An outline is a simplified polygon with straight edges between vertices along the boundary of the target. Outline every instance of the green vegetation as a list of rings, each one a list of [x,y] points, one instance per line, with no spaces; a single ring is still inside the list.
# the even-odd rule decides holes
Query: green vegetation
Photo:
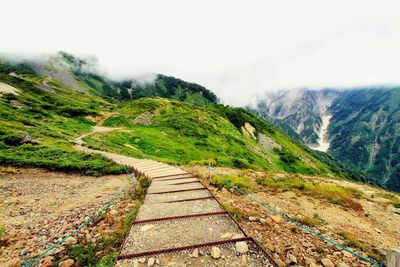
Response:
[[[0,225],[0,238],[1,238],[5,231],[5,227],[1,224]]]
[[[315,227],[320,225],[324,223],[323,222],[322,219],[317,215],[319,214],[314,214],[314,216],[313,217],[298,215],[293,218],[293,219],[302,224],[305,225],[312,227]]]
[[[227,180],[222,179],[218,176],[212,176],[211,180],[211,184],[215,187],[219,189],[223,188],[228,189],[228,190],[234,186],[235,186],[243,190],[248,189],[252,186],[251,185],[249,181],[245,178],[233,175],[228,175],[223,177]]]
[[[377,196],[390,200],[392,205],[396,208],[400,208],[400,197],[396,197],[396,195],[395,194],[385,193],[381,193],[383,194],[378,194]]]
[[[400,120],[400,87],[393,88],[372,88],[361,90],[347,90],[342,93],[341,97],[336,99],[332,104],[331,108],[333,115],[329,129],[329,134],[334,137],[332,140],[332,150],[331,154],[336,158],[344,162],[367,171],[368,175],[387,181],[385,185],[389,188],[400,192],[400,150],[398,132],[398,124]]]
[[[47,91],[40,89],[42,79],[34,75],[24,67],[17,66],[9,68],[20,77],[16,77],[0,73],[0,80],[19,89],[19,95],[6,95],[0,98],[0,163],[10,165],[21,166],[44,167],[53,170],[84,173],[90,175],[100,175],[106,173],[123,173],[124,169],[105,158],[97,155],[89,155],[77,152],[73,149],[69,141],[80,133],[89,131],[94,123],[84,116],[99,114],[100,108],[106,108],[110,105],[102,99],[70,90],[63,84],[53,81],[52,91]],[[5,65],[0,64],[4,71]]]
[[[150,158],[169,163],[193,165],[210,163],[214,165],[245,169],[280,171],[305,174],[348,177],[346,173],[324,161],[284,135],[271,124],[241,108],[235,108],[218,104],[216,96],[204,87],[175,78],[161,75],[156,76],[154,83],[139,83],[133,80],[115,82],[95,73],[87,72],[86,61],[65,53],[60,53],[54,60],[63,62],[64,69],[59,72],[66,74],[61,83],[59,76],[44,77],[38,76],[33,66],[28,63],[16,65],[0,62],[0,80],[18,89],[19,95],[6,95],[0,97],[0,163],[19,166],[37,166],[66,171],[81,172],[93,175],[122,172],[122,168],[99,156],[88,156],[74,151],[71,141],[83,133],[90,132],[95,123],[92,118],[107,111],[114,114],[105,120],[103,125],[110,127],[124,127],[124,130],[91,135],[84,140],[89,147],[141,158]],[[255,127],[255,136],[262,134],[268,137],[280,147],[270,151],[262,148],[254,138],[247,138],[241,131],[246,122]],[[59,64],[50,63],[41,68],[56,68]],[[164,98],[144,98],[158,96]]]
[[[235,220],[239,220],[243,215],[236,209],[231,205],[227,203],[221,203],[225,211],[227,211]]]
[[[337,204],[356,211],[362,211],[363,209],[361,205],[357,202],[356,202],[351,198],[359,198],[363,197],[363,193],[356,189],[348,187],[343,187],[330,184],[326,184],[314,183],[306,180],[296,175],[289,175],[282,178],[274,178],[270,177],[262,178],[258,178],[256,181],[258,184],[263,186],[269,190],[276,191],[291,191],[296,190],[310,196],[317,197],[323,199],[325,199],[334,204]]]
[[[338,233],[345,241],[345,246],[351,247],[359,249],[363,251],[365,251],[365,246],[361,244],[357,238],[351,233],[346,231],[343,231]]]

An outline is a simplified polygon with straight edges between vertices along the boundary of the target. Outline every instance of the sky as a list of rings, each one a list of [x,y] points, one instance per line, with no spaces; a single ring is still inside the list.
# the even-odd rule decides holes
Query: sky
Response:
[[[321,0],[238,1],[234,0],[167,0],[148,0],[144,1],[126,0],[103,1],[81,0],[14,0],[3,2],[0,20],[0,52],[19,54],[25,56],[64,51],[80,56],[94,56],[98,58],[99,69],[115,79],[159,73],[174,76],[203,85],[217,94],[224,103],[234,105],[245,105],[267,92],[285,89],[304,88],[344,87],[400,84],[400,0],[337,0],[333,1]]]

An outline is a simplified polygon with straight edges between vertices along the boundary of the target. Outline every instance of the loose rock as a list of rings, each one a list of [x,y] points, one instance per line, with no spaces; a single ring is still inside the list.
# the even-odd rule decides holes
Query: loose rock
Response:
[[[199,250],[198,249],[194,249],[192,253],[191,252],[191,257],[196,258],[199,256]]]
[[[57,265],[60,267],[69,267],[73,265],[75,263],[73,259],[69,259],[62,261]]]
[[[147,261],[147,266],[149,267],[154,266],[155,262],[155,258],[149,258],[148,263]]]
[[[243,254],[248,252],[248,246],[246,242],[240,241],[241,242],[236,242],[235,244],[235,248],[237,252]]]
[[[221,252],[219,248],[217,247],[212,247],[211,250],[211,256],[215,259],[216,259],[220,258],[221,254]]]
[[[325,258],[321,260],[321,264],[322,263],[324,267],[335,267],[335,266],[331,260],[327,258]]]

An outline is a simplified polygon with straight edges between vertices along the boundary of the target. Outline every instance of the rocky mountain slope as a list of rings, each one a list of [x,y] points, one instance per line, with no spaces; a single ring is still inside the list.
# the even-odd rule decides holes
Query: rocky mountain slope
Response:
[[[99,121],[104,121],[105,126],[124,127],[125,130],[102,134],[101,137],[92,136],[88,137],[87,143],[95,147],[144,158],[149,157],[180,164],[205,164],[209,162],[222,166],[259,169],[332,176],[349,177],[362,180],[356,173],[331,159],[311,152],[288,138],[271,124],[242,109],[219,105],[216,96],[204,87],[175,78],[157,75],[154,81],[149,83],[140,83],[134,80],[113,81],[95,72],[82,60],[64,53],[60,53],[37,61],[30,60],[12,64],[3,59],[0,65],[0,81],[8,88],[12,87],[15,92],[3,91],[0,98],[1,119],[0,126],[1,133],[0,138],[1,144],[0,163],[36,166],[94,174],[122,172],[122,168],[99,156],[88,156],[73,150],[72,141],[82,133],[87,132]],[[145,99],[149,96],[162,98]]]
[[[280,92],[268,95],[264,99],[260,99],[258,105],[252,111],[262,117],[270,119],[277,123],[284,132],[304,142],[312,148],[317,150],[326,151],[337,159],[360,169],[364,171],[384,185],[393,190],[400,191],[400,185],[400,88],[366,88],[362,89],[334,90],[330,89],[317,91],[305,89]]]

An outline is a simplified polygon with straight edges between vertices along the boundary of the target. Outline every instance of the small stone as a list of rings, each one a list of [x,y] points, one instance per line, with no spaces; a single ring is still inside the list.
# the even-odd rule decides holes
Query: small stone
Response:
[[[350,267],[345,263],[341,262],[337,264],[336,267]]]
[[[297,263],[297,259],[294,255],[290,254],[288,254],[288,257],[290,261],[290,263]]]
[[[216,259],[220,258],[221,254],[221,252],[219,248],[214,246],[214,247],[211,248],[211,254],[212,258]]]
[[[241,266],[248,266],[248,261],[246,255],[242,255],[241,260]]]
[[[276,223],[280,223],[284,220],[283,219],[281,216],[277,215],[271,215],[271,219]]]
[[[147,231],[155,227],[155,225],[151,224],[147,224],[145,225],[141,227],[140,226],[140,231],[143,232]]]
[[[351,253],[345,250],[343,250],[342,253],[344,257],[350,257],[353,255]]]
[[[198,249],[194,249],[191,254],[191,257],[196,258],[199,256],[199,250]]]
[[[223,234],[222,237],[223,238],[230,239],[231,237],[232,239],[233,233],[227,232]]]
[[[274,261],[278,267],[285,267],[286,265],[281,259],[277,258],[275,259],[274,260]]]
[[[148,263],[147,261],[147,266],[149,267],[154,266],[155,262],[155,258],[149,258]]]
[[[316,261],[313,259],[308,257],[304,257],[305,263],[307,266],[311,265],[313,262],[315,265]]]
[[[114,209],[110,210],[109,214],[110,212],[110,215],[115,216],[118,214],[118,211]]]
[[[145,263],[146,262],[146,258],[143,257],[138,259],[139,263]]]
[[[73,259],[69,259],[62,261],[57,265],[60,267],[69,267],[73,265],[75,264],[73,263],[75,263]]]
[[[321,261],[321,263],[322,263],[324,267],[335,267],[335,266],[331,260],[327,258],[323,258]]]
[[[373,229],[378,233],[381,234],[382,232],[380,229],[376,228]]]
[[[235,244],[235,248],[237,252],[243,254],[248,252],[248,246],[246,242],[240,241],[241,242],[236,242]]]
[[[267,223],[267,220],[263,218],[261,218],[259,219],[260,223],[264,224]]]
[[[72,245],[77,243],[77,240],[73,237],[68,237],[65,241],[64,243],[67,245]]]
[[[317,267],[319,266],[315,263],[313,262],[309,264],[309,267]]]
[[[257,218],[252,216],[251,215],[248,219],[250,220],[248,221],[257,221]]]
[[[5,261],[5,266],[12,267],[16,267],[21,266],[22,262],[20,259],[12,259],[14,260],[10,260],[6,262]]]
[[[194,213],[198,213],[203,212],[203,209],[200,207],[196,207],[192,208],[192,210]]]
[[[205,254],[205,252],[203,250],[199,250],[199,254],[202,256],[206,255]]]
[[[48,258],[46,258],[42,260],[39,266],[42,267],[51,267],[52,265],[52,260]]]

